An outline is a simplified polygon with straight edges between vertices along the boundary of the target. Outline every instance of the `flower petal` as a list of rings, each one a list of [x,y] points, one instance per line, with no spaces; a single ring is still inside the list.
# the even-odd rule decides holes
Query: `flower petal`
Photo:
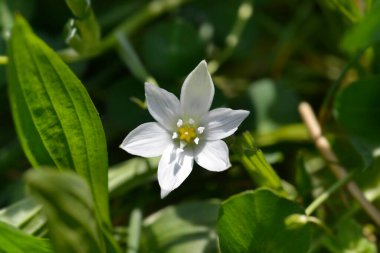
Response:
[[[131,154],[146,157],[156,157],[162,155],[163,151],[166,147],[171,145],[172,142],[170,134],[159,124],[155,122],[151,122],[149,123],[145,123],[132,130],[123,141],[119,147]]]
[[[225,142],[221,140],[214,141],[207,141],[200,145],[196,148],[194,153],[195,157],[195,161],[202,167],[210,171],[218,172],[223,171],[227,169],[231,166],[229,159],[229,151],[227,146]]]
[[[208,71],[206,62],[203,60],[186,78],[182,87],[180,100],[181,106],[182,115],[185,117],[202,117],[209,109],[211,105],[213,99],[214,93],[214,85],[212,81],[211,77]]]
[[[249,114],[249,111],[243,110],[234,110],[227,108],[218,108],[210,111],[203,121],[206,127],[205,138],[208,140],[217,140],[225,138],[233,134],[238,128],[238,127],[242,122]]]
[[[184,180],[188,177],[192,170],[193,164],[193,154],[192,150],[188,149],[183,150],[182,152],[178,152],[177,148],[173,145],[166,148],[160,161],[158,167],[158,179],[161,189],[161,198],[165,197],[173,190],[180,186]]]
[[[165,90],[154,85],[149,83],[145,83],[145,94],[149,111],[153,118],[158,122],[165,128],[170,131],[172,131],[175,129],[176,125],[175,125],[179,117],[180,109],[180,104],[178,98],[173,94]]]

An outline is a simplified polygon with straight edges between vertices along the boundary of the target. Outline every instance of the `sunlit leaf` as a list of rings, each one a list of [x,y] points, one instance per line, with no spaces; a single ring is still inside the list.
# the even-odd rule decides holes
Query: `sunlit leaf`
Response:
[[[366,14],[363,19],[350,30],[346,35],[342,43],[342,47],[347,50],[353,51],[362,48],[364,48],[373,44],[380,42],[380,14],[379,16],[380,8],[380,2],[376,1],[373,5],[369,13]]]
[[[78,79],[56,54],[41,40],[33,33],[24,19],[18,16],[16,20],[8,46],[9,61],[8,74],[9,93],[13,117],[22,146],[29,160],[34,167],[41,165],[52,165],[64,170],[69,169],[75,170],[89,182],[95,200],[96,209],[105,224],[109,224],[107,185],[107,172],[108,168],[106,142],[102,125],[97,112],[86,90]]]
[[[141,252],[174,253],[180,252],[183,253],[200,253],[217,252],[217,246],[215,228],[219,207],[220,205],[218,201],[210,201],[206,202],[198,202],[181,204],[176,206],[168,207],[148,217],[144,222],[142,233],[142,239]]]
[[[217,229],[219,237],[219,243],[222,253],[290,253],[307,253],[310,242],[310,227],[306,225],[300,228],[291,230],[286,227],[284,221],[288,216],[297,213],[302,214],[305,212],[296,204],[286,199],[280,197],[268,190],[261,189],[256,191],[248,191],[234,196],[224,202],[221,207],[219,214]]]
[[[158,158],[152,158],[148,159],[140,158],[133,158],[129,160],[113,166],[110,169],[108,174],[109,184],[109,191],[111,196],[119,195],[128,191],[139,185],[143,184],[156,179],[157,168],[159,160]]]
[[[96,218],[94,201],[88,184],[80,177],[72,172],[61,172],[51,169],[42,169],[40,170],[32,170],[26,173],[25,179],[30,190],[33,195],[42,205],[48,221],[49,234],[56,252],[89,253],[105,252],[105,246],[100,227]]]
[[[269,188],[284,196],[288,194],[284,191],[281,180],[277,173],[267,161],[263,153],[257,146],[252,136],[249,132],[244,132],[238,143],[239,146],[237,148],[239,156],[239,159],[243,165],[254,182],[260,186]]]
[[[45,232],[45,226],[46,220],[45,216],[41,213],[41,206],[37,203],[31,198],[26,198],[6,208],[0,210],[0,221],[8,224],[19,229],[28,234],[33,235],[39,235]]]
[[[0,222],[0,252],[8,253],[24,253],[28,252],[37,253],[53,253],[49,241],[46,239],[37,238],[27,234],[7,224]]]

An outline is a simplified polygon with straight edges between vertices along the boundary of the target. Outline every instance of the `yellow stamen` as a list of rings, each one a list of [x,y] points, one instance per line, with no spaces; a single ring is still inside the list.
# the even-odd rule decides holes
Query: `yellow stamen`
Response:
[[[196,130],[195,128],[187,125],[181,126],[183,127],[178,128],[178,131],[179,139],[188,142],[186,143],[190,143],[197,137]]]

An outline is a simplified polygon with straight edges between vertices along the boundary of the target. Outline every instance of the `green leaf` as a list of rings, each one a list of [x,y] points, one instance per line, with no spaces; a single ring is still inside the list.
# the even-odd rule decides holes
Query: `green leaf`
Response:
[[[83,18],[87,13],[91,7],[90,6],[90,0],[66,0],[66,3],[75,16],[76,16],[79,18]]]
[[[61,172],[50,169],[41,169],[39,170],[32,170],[26,173],[25,179],[30,190],[34,197],[43,205],[43,209],[47,217],[49,232],[54,248],[57,252],[68,253],[66,252],[79,253],[96,253],[105,252],[105,246],[100,227],[96,220],[95,207],[92,195],[87,183],[80,177],[71,171]]]
[[[148,182],[156,179],[157,168],[159,160],[159,158],[151,158],[147,159],[143,158],[133,158],[131,159],[111,167],[108,174],[109,190],[111,197],[120,195],[138,186]]]
[[[140,252],[156,252],[175,253],[179,252],[184,253],[200,253],[217,252],[217,247],[215,229],[218,211],[220,205],[218,201],[208,201],[206,202],[197,202],[181,204],[180,205],[168,207],[150,216],[145,220],[141,236],[142,240]]]
[[[31,236],[7,224],[0,222],[0,252],[22,253],[28,252],[37,253],[53,253],[49,241],[45,239],[42,239]]]
[[[380,114],[380,108],[378,100],[378,94],[380,94],[380,76],[376,76],[368,79],[362,79],[353,83],[339,92],[335,100],[334,107],[334,114],[338,121],[349,133],[362,138],[366,140],[367,142],[375,144],[380,144],[380,121],[377,119]]]
[[[260,186],[269,188],[284,196],[287,196],[287,193],[285,192],[280,178],[275,171],[271,166],[266,160],[261,150],[257,147],[255,142],[252,136],[249,132],[245,132],[240,140],[238,149],[239,159],[247,171],[254,182]]]
[[[343,48],[349,51],[353,51],[370,46],[371,45],[380,42],[380,15],[378,15],[380,11],[380,2],[376,1],[373,5],[371,10],[365,15],[363,19],[350,30],[345,36],[342,43]]]
[[[359,253],[377,253],[376,244],[370,241],[363,233],[363,228],[355,220],[349,219],[345,219],[340,221],[337,227],[336,235],[331,235],[326,238],[323,243],[327,247],[330,252],[335,253],[348,253],[352,252]]]
[[[10,206],[1,210],[0,211],[0,221],[8,224],[19,229],[28,234],[37,236],[45,234],[46,230],[45,231],[46,218],[41,211],[41,206],[37,203],[31,198],[26,198],[18,202],[17,202]]]
[[[12,112],[19,138],[26,154],[33,167],[37,167],[41,165],[51,165],[63,170],[72,169],[82,176],[88,181],[95,199],[96,209],[102,221],[106,224],[110,224],[109,218],[107,184],[107,171],[108,167],[105,135],[99,116],[86,90],[79,80],[57,55],[56,53],[34,34],[25,20],[17,15],[10,40],[8,44],[8,53],[10,61],[8,67],[8,76],[9,94]]]
[[[368,144],[360,139],[349,136],[334,136],[330,141],[335,152],[338,157],[340,163],[344,166],[349,169],[360,169],[364,170],[372,167],[374,163],[374,159],[372,147]]]
[[[248,191],[234,196],[223,202],[219,214],[217,229],[219,237],[220,248],[222,252],[235,253],[249,253],[307,253],[310,242],[310,229],[308,224],[300,228],[290,230],[286,228],[284,221],[288,216],[297,213],[304,214],[304,211],[295,203],[280,197],[268,190],[262,189],[254,191]]]

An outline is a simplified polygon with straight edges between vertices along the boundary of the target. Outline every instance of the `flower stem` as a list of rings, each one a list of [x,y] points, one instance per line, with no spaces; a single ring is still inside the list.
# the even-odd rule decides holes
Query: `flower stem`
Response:
[[[320,195],[306,208],[305,213],[308,217],[309,216],[322,204],[330,197],[332,193],[333,193],[337,190],[343,185],[347,183],[352,177],[354,173],[352,170],[346,177],[345,177],[341,179],[336,182],[326,191]]]
[[[215,73],[219,68],[231,55],[235,49],[239,42],[242,33],[248,21],[252,17],[253,9],[252,0],[244,0],[239,7],[237,14],[237,18],[233,27],[229,34],[226,37],[226,46],[219,55],[208,64],[210,74]]]
[[[120,33],[124,34],[129,35],[136,31],[139,28],[153,19],[163,14],[164,13],[176,8],[185,3],[191,0],[156,0],[149,3],[140,10],[134,15],[128,18],[118,26],[107,36],[100,42],[98,47],[90,54],[85,55],[81,55],[72,50],[71,48],[65,49],[59,52],[60,55],[65,61],[70,62],[78,61],[86,58],[90,58],[102,53],[116,46],[118,42],[116,36]]]
[[[120,57],[125,64],[134,76],[142,82],[149,82],[154,84],[157,85],[157,83],[155,79],[150,75],[145,67],[142,63],[136,52],[128,39],[125,35],[121,33],[118,33],[115,35],[117,39],[117,46],[119,54]]]
[[[327,95],[323,102],[319,115],[319,121],[320,119],[322,126],[324,121],[326,121],[328,117],[330,117],[329,111],[331,107],[336,94],[341,86],[341,84],[343,80],[348,72],[358,61],[362,55],[364,53],[365,49],[360,49],[354,56],[343,68],[339,76],[335,82],[334,80],[334,82],[328,91]]]

